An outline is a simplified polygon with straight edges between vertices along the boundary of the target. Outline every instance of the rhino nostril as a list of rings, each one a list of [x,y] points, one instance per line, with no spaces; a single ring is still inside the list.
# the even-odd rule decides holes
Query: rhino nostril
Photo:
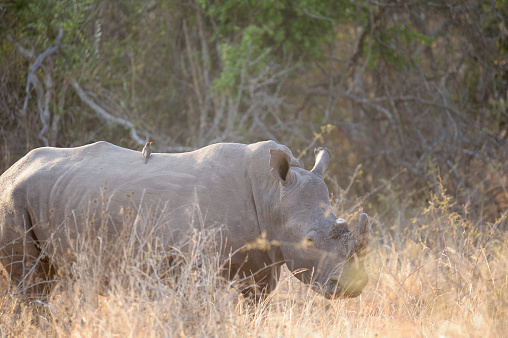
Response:
[[[329,285],[330,292],[334,294],[337,293],[337,294],[341,292],[341,287],[338,280],[334,279],[331,279]]]

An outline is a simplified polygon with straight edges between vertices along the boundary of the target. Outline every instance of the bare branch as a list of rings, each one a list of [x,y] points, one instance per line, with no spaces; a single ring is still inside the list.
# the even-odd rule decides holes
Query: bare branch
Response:
[[[46,67],[43,66],[43,61],[49,56],[57,52],[61,45],[61,41],[63,34],[63,29],[60,29],[55,42],[54,46],[50,47],[38,56],[30,67],[27,77],[27,82],[25,91],[26,95],[22,110],[22,115],[26,115],[26,111],[28,106],[28,102],[31,97],[31,89],[33,86],[36,90],[38,98],[37,103],[42,127],[38,135],[45,145],[46,146],[50,145],[45,135],[49,128],[50,113],[49,110],[49,103],[53,94],[53,83],[50,70]],[[26,49],[18,43],[13,42],[13,38],[9,36],[8,38],[18,49],[24,55],[32,59],[35,57],[35,53]],[[45,74],[44,81],[45,91],[36,73],[41,66]]]
[[[35,57],[34,51],[32,51],[25,49],[22,45],[17,42],[14,42],[14,40],[10,34],[9,36],[8,34],[7,39],[17,47],[20,52],[26,56],[31,59]]]
[[[40,118],[43,126],[38,135],[39,138],[44,142],[45,146],[50,146],[47,138],[45,135],[49,128],[49,122],[50,118],[49,105],[53,92],[53,83],[51,73],[47,68],[48,67],[43,67],[45,74],[44,85],[45,83],[44,107],[39,106]],[[42,98],[42,96],[39,96],[39,102]]]
[[[313,13],[312,13],[306,8],[304,8],[303,11],[306,15],[315,19],[328,21],[332,23],[333,24],[337,23],[336,22],[334,19],[323,16]]]
[[[31,85],[35,85],[35,73],[42,64],[45,58],[54,53],[57,52],[60,47],[61,41],[63,34],[63,29],[61,29],[56,39],[55,46],[49,48],[44,52],[38,56],[33,64],[31,65],[27,79],[26,91],[26,95],[25,101],[23,107],[23,111],[25,114],[27,107],[28,101],[30,98],[30,89]],[[29,52],[18,44],[15,45],[21,50],[19,51],[32,58],[36,56]]]
[[[63,87],[60,96],[58,103],[57,110],[56,114],[54,114],[52,122],[51,133],[50,145],[52,146],[56,146],[56,142],[58,133],[58,126],[63,113],[65,108],[65,98],[66,94],[69,84],[69,80],[67,77],[64,81]]]
[[[145,145],[146,140],[141,138],[138,134],[137,130],[132,122],[123,118],[118,117],[114,116],[101,107],[97,104],[88,96],[75,79],[71,80],[71,85],[75,88],[76,92],[82,101],[84,102],[100,117],[111,123],[119,124],[128,127],[130,130],[130,135],[133,140],[139,145]]]

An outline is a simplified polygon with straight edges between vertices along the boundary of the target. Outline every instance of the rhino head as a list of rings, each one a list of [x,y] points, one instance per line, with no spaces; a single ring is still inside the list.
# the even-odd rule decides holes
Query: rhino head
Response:
[[[308,171],[299,167],[292,155],[283,149],[270,149],[270,164],[272,176],[278,181],[280,197],[278,204],[278,210],[280,214],[280,226],[276,235],[280,243],[280,252],[284,261],[295,276],[328,298],[345,297],[355,297],[359,295],[367,283],[368,279],[363,263],[368,242],[369,222],[367,214],[361,214],[354,230],[350,230],[345,220],[337,217],[332,210],[330,203],[329,192],[323,178],[331,156],[328,150],[319,147],[315,152],[315,164],[312,170]]]

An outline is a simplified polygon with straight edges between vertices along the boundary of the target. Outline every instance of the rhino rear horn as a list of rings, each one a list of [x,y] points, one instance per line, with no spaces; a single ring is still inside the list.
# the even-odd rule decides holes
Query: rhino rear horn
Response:
[[[314,149],[315,159],[315,164],[312,170],[310,171],[312,172],[322,177],[323,177],[324,174],[328,167],[331,156],[330,152],[325,148],[321,147]]]
[[[359,218],[358,224],[355,230],[355,233],[357,237],[359,245],[359,248],[362,249],[368,244],[369,230],[369,221],[368,216],[366,213],[362,213]]]

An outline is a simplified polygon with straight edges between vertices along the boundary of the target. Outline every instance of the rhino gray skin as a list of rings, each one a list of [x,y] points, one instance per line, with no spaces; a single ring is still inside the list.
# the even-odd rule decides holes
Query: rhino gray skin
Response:
[[[108,232],[115,234],[124,223],[123,208],[130,207],[141,212],[146,209],[158,210],[162,225],[156,234],[165,247],[177,246],[185,241],[194,227],[222,227],[220,244],[225,260],[230,253],[234,253],[227,265],[230,275],[248,276],[267,293],[274,289],[281,266],[285,264],[300,279],[328,298],[358,296],[368,280],[362,261],[367,240],[369,222],[366,214],[362,214],[355,230],[349,231],[345,221],[336,217],[331,209],[328,190],[323,178],[331,155],[326,149],[316,151],[316,162],[311,172],[303,169],[288,147],[269,140],[248,145],[228,143],[214,144],[189,153],[173,154],[153,153],[147,166],[143,163],[139,152],[119,147],[106,142],[99,142],[75,148],[41,148],[31,151],[0,176],[0,260],[15,285],[48,277],[48,261],[46,255],[63,255],[72,245],[72,238],[79,234],[85,217],[102,205],[108,212]],[[263,235],[272,245],[265,249],[241,250],[246,244],[254,242]],[[43,246],[50,241],[58,245],[51,249]],[[102,195],[107,186],[107,199]],[[101,222],[94,217],[90,222]]]

